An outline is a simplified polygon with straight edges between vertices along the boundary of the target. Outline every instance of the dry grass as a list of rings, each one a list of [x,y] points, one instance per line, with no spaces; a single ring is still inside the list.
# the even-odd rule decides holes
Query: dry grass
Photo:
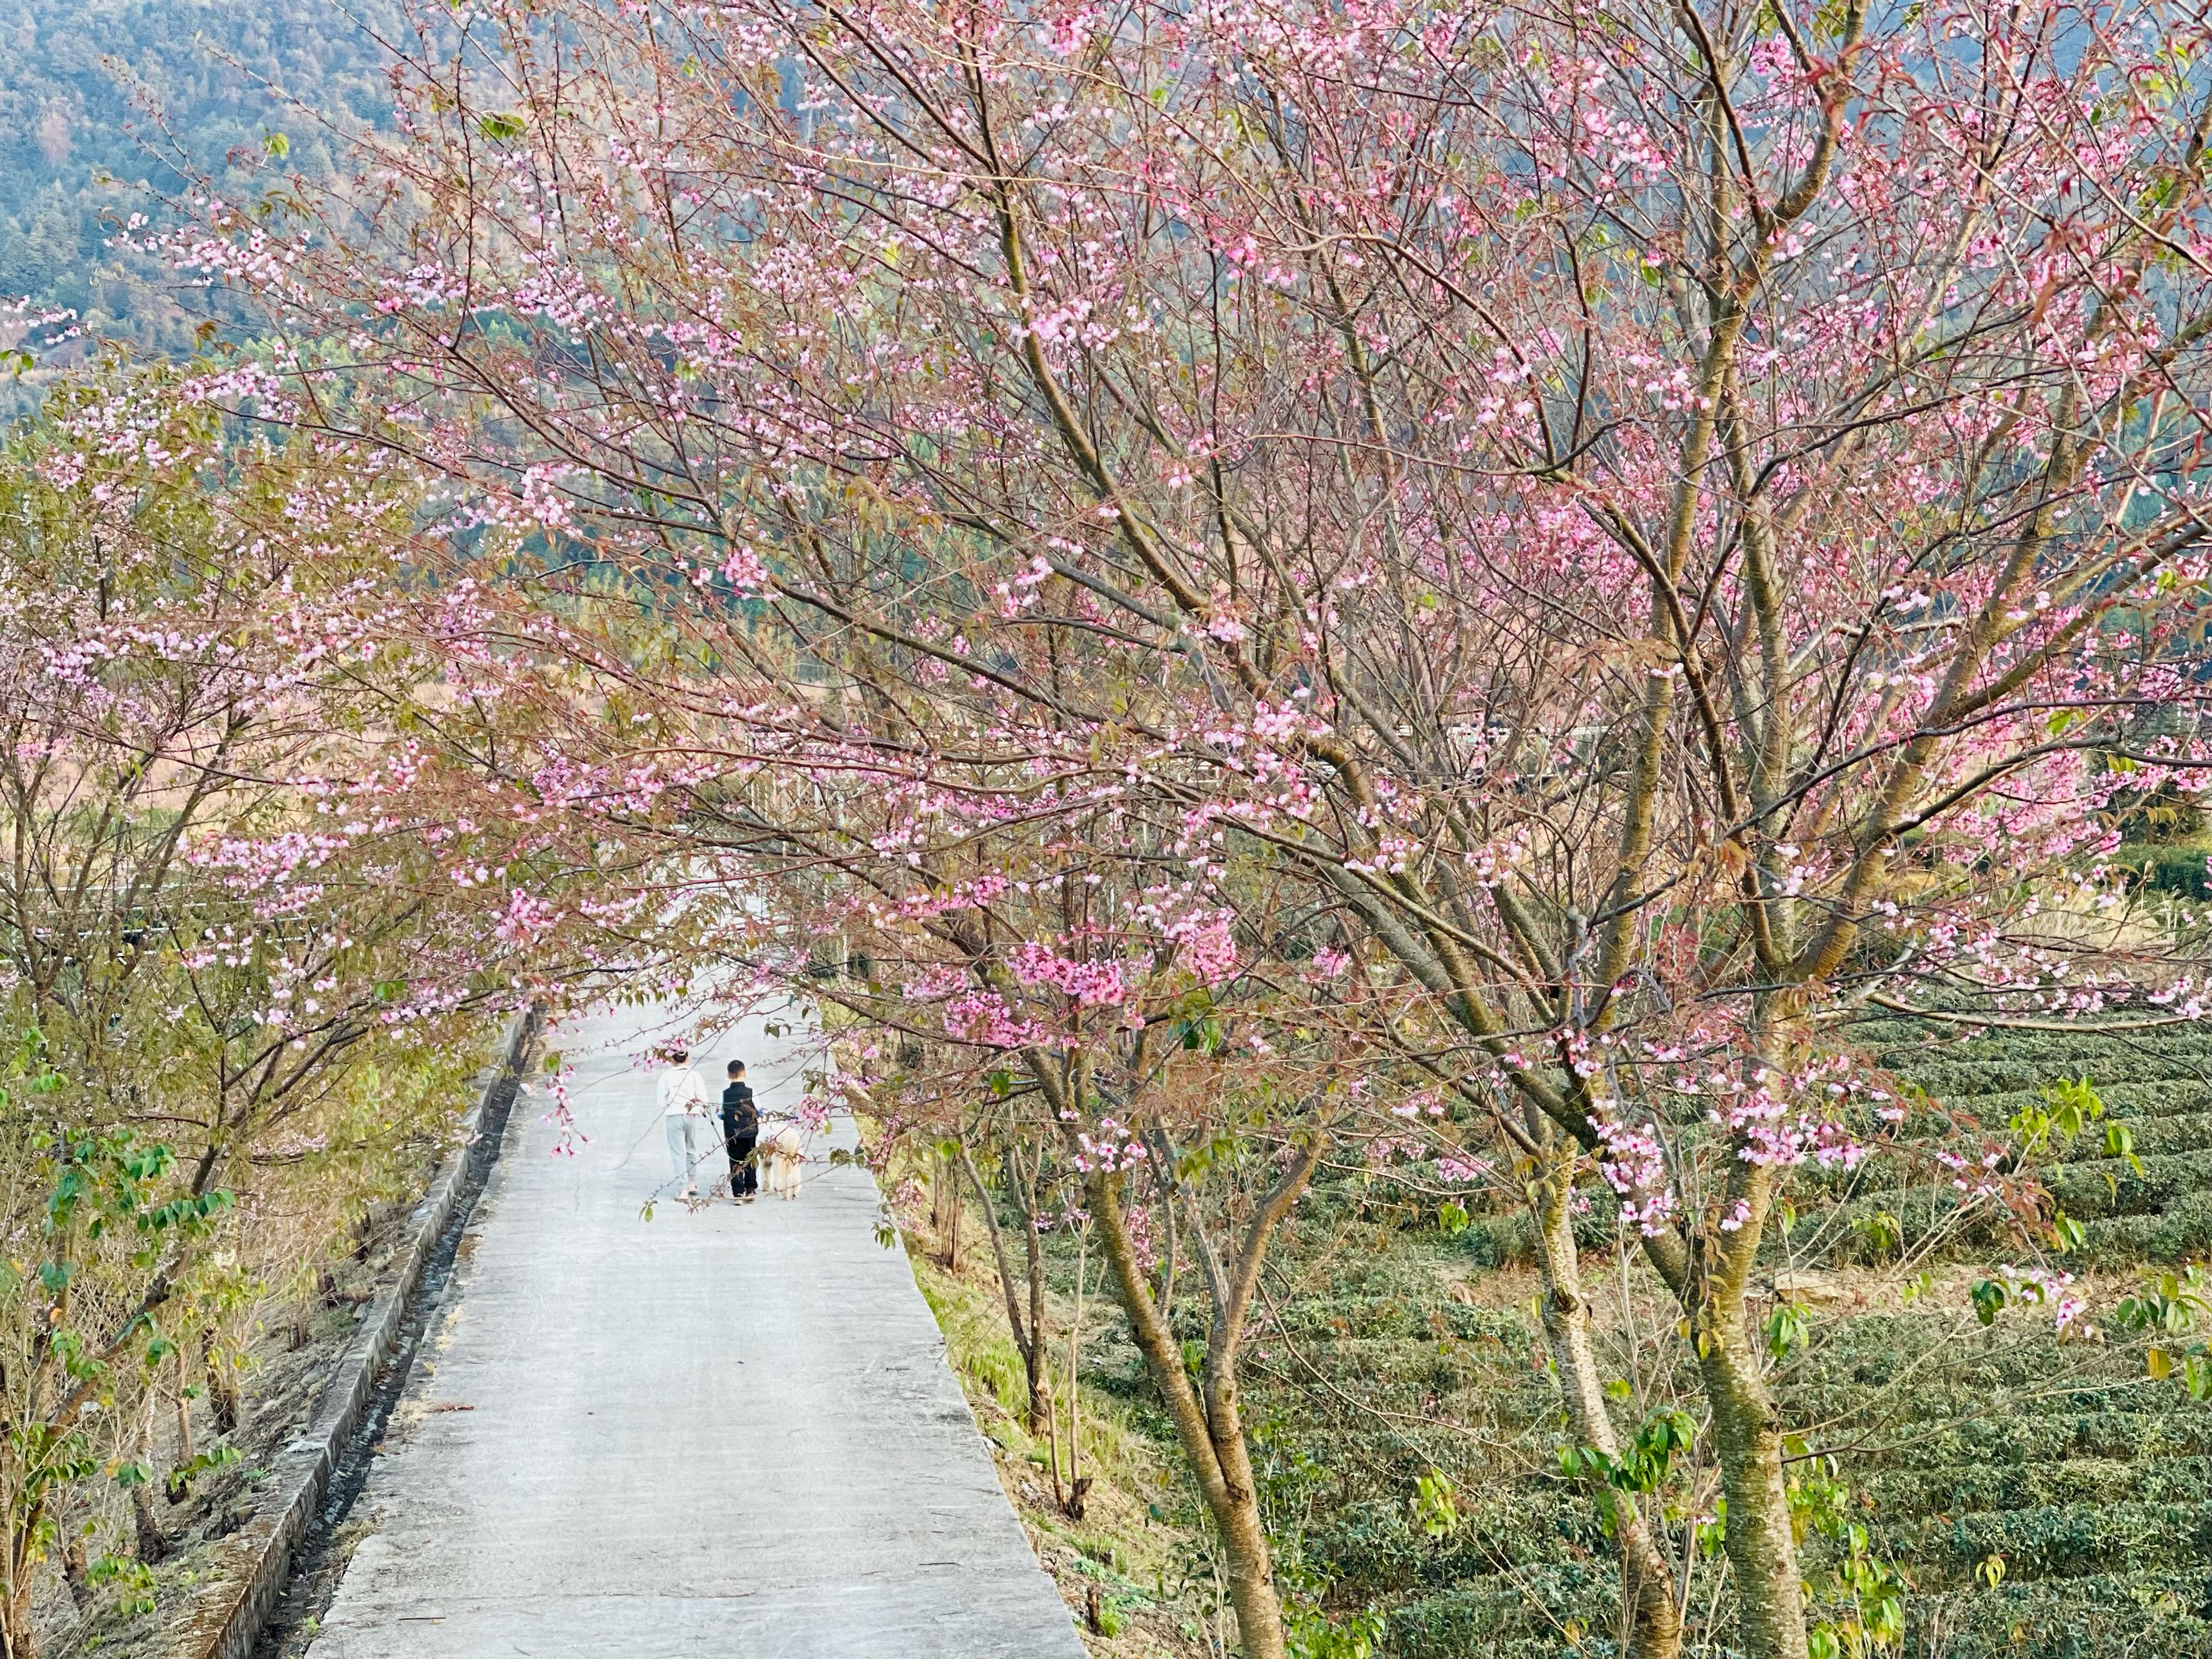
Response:
[[[80,1610],[52,1562],[40,1596],[46,1653],[149,1659],[166,1652],[168,1626],[207,1578],[214,1544],[244,1525],[264,1499],[273,1460],[288,1442],[305,1429],[321,1388],[354,1336],[362,1312],[393,1271],[411,1201],[380,1204],[368,1220],[363,1247],[330,1263],[321,1283],[302,1304],[273,1301],[261,1310],[241,1381],[242,1420],[237,1433],[221,1440],[204,1398],[191,1402],[198,1447],[225,1443],[240,1452],[239,1461],[201,1476],[178,1503],[157,1492],[153,1510],[172,1551],[154,1570],[151,1587],[117,1583],[99,1589]],[[77,1522],[92,1522],[88,1555],[131,1552],[131,1517],[127,1500],[111,1488],[92,1510],[77,1512]],[[155,1468],[167,1469],[179,1456],[175,1415],[166,1396],[156,1418]]]
[[[1218,1616],[1216,1590],[1206,1571],[1206,1539],[1193,1520],[1178,1470],[1163,1462],[1161,1449],[1127,1420],[1125,1407],[1089,1389],[1082,1389],[1080,1470],[1092,1479],[1082,1520],[1072,1519],[1054,1497],[1050,1444],[1025,1428],[1026,1379],[1008,1324],[988,1244],[963,1249],[958,1272],[945,1267],[925,1231],[908,1226],[902,1232],[915,1276],[945,1338],[948,1358],[990,1446],[999,1478],[1044,1569],[1058,1586],[1090,1652],[1102,1659],[1189,1659],[1221,1651],[1212,1637]],[[1055,1297],[1048,1313],[1062,1356],[1072,1306]],[[1094,1335],[1117,1314],[1093,1299],[1085,1310],[1085,1326]],[[982,1223],[971,1211],[963,1233],[980,1239]],[[1067,1455],[1063,1414],[1060,1455]]]

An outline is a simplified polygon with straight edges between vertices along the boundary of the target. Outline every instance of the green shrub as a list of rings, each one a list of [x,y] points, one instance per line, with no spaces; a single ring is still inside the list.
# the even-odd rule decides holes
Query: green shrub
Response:
[[[2153,890],[2173,894],[2195,902],[2212,901],[2212,874],[2208,874],[2208,855],[2203,849],[2169,845],[2132,845],[2123,848],[2111,860],[2114,867],[2132,871],[2139,883]]]
[[[1978,1585],[1972,1590],[1908,1597],[1906,1654],[1955,1659],[2107,1659],[2118,1655],[2156,1656],[2158,1659],[2212,1659],[2212,1626],[2204,1619],[2204,1589],[2199,1573],[2114,1574],[2052,1583],[2006,1580],[1994,1591]]]

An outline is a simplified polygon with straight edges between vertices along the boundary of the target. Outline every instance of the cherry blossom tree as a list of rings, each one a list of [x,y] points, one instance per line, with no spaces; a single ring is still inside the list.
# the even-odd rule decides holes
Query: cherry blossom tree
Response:
[[[210,198],[166,251],[185,273],[252,287],[283,319],[307,422],[371,437],[453,481],[465,532],[501,548],[510,637],[574,670],[592,730],[548,720],[532,799],[633,808],[681,828],[715,801],[744,828],[713,843],[738,861],[810,857],[793,835],[831,793],[884,866],[928,883],[1025,827],[1113,808],[1189,868],[1260,848],[1369,984],[1419,987],[1421,1011],[1366,1033],[1502,1136],[1553,1200],[1599,1179],[1682,1311],[1727,1495],[1726,1545],[1747,1651],[1796,1659],[1808,1644],[1777,1411],[1747,1308],[1753,1267],[1785,1195],[1920,1127],[1850,1054],[1848,1019],[1869,1006],[1963,1022],[2159,1021],[2200,1012],[2203,965],[2168,959],[2101,867],[2115,787],[2197,787],[2207,237],[2200,16],[2154,0],[2094,7],[1607,5],[854,6],[744,0],[712,6],[491,5],[427,19],[397,68],[404,128],[352,194],[273,219]],[[1577,1436],[1601,1451],[1615,1435],[1590,1359],[1571,1231],[1546,1228],[1547,1325]],[[1626,1504],[1618,1530],[1632,1653],[1672,1653],[1681,1620],[1650,1522]],[[1237,1606],[1249,1654],[1282,1651],[1258,1578]],[[1053,964],[1095,961],[1066,936],[1034,940]]]
[[[344,1170],[410,1134],[448,1133],[489,1014],[528,1002],[557,922],[483,864],[530,856],[511,836],[491,853],[404,718],[414,702],[440,702],[442,653],[407,645],[435,634],[394,576],[413,541],[418,495],[387,451],[298,436],[274,442],[222,413],[245,398],[280,404],[265,374],[224,363],[142,373],[112,366],[52,389],[46,412],[0,455],[0,663],[8,680],[0,804],[9,855],[0,875],[0,1022],[8,1035],[0,1173],[11,1265],[0,1275],[0,1403],[8,1420],[0,1488],[7,1523],[0,1651],[32,1656],[39,1565],[57,1552],[81,1581],[82,1540],[61,1529],[104,1465],[131,1470],[141,1555],[159,1551],[143,1433],[158,1378],[173,1373],[183,1425],[187,1372],[206,1376],[219,1429],[239,1425],[233,1354],[287,1253],[316,1249],[285,1230],[340,1207],[357,1187]]]
[[[1220,871],[1194,875],[1122,813],[1103,810],[1024,844],[1005,836],[953,878],[938,859],[886,869],[859,838],[832,916],[866,961],[867,978],[835,981],[819,991],[880,1036],[854,1056],[867,1107],[889,1142],[957,1137],[979,1190],[969,1146],[995,1146],[1013,1168],[1030,1295],[1024,1317],[1004,1240],[990,1223],[1012,1328],[1022,1336],[1036,1426],[1052,1432],[1037,1242],[1037,1174],[1048,1165],[1066,1173],[1204,1505],[1220,1536],[1240,1630],[1279,1632],[1283,1621],[1242,1406],[1241,1361],[1271,1246],[1325,1156],[1352,1134],[1364,1080],[1345,1062],[1345,1024],[1305,980],[1239,948]],[[1177,1328],[1178,1286],[1204,1308],[1201,1340]],[[1279,932],[1288,915],[1262,902]]]

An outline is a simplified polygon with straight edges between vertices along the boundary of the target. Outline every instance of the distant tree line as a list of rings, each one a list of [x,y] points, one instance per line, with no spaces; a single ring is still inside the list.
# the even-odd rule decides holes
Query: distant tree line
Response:
[[[270,135],[281,133],[286,167],[319,178],[331,171],[336,135],[284,112],[286,98],[301,100],[340,126],[370,124],[389,103],[374,35],[397,12],[383,3],[343,11],[329,0],[10,0],[0,9],[0,40],[9,66],[0,82],[0,298],[74,310],[86,336],[122,339],[141,352],[169,355],[186,348],[208,306],[163,285],[151,265],[112,249],[110,240],[132,213],[154,213],[192,167],[233,177],[232,155],[266,156]],[[0,411],[20,412],[44,377],[34,372],[29,384],[0,389]]]

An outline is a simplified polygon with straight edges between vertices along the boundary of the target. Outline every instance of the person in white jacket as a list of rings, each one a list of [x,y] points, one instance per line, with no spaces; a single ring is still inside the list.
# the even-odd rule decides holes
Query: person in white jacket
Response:
[[[696,1173],[702,1146],[714,1144],[715,1139],[710,1132],[708,1095],[705,1084],[690,1064],[688,1050],[672,1050],[659,1082],[659,1093],[674,1176],[684,1198],[696,1197]]]

